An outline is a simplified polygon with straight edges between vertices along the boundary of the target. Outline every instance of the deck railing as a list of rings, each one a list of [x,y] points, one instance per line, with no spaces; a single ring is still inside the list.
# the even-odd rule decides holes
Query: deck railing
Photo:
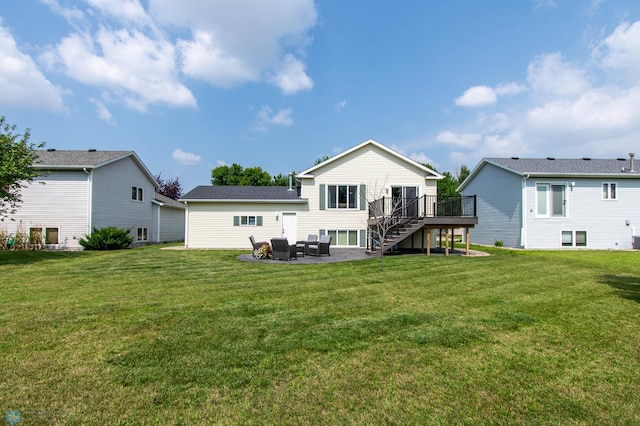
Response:
[[[369,218],[390,216],[393,217],[411,218],[430,217],[476,217],[476,196],[460,196],[439,198],[436,196],[425,195],[420,197],[410,198],[383,197],[379,199],[369,202]]]

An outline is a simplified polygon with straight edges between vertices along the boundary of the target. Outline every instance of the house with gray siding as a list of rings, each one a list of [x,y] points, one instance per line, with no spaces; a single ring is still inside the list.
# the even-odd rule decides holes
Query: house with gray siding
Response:
[[[474,243],[493,245],[499,240],[507,247],[534,249],[632,249],[634,236],[640,236],[640,174],[632,153],[629,158],[607,159],[582,158],[578,159],[534,158],[483,158],[457,190],[463,194],[475,194],[479,221],[469,234]]]
[[[250,248],[248,236],[253,235],[257,241],[268,241],[272,238],[284,236],[292,243],[305,239],[310,234],[332,236],[332,246],[367,249],[372,245],[372,222],[371,201],[380,200],[387,208],[385,214],[390,214],[392,204],[395,208],[395,220],[402,216],[411,226],[404,227],[385,248],[398,247],[426,250],[435,240],[435,233],[431,234],[430,229],[444,226],[444,222],[431,217],[429,225],[424,222],[425,210],[433,211],[433,203],[437,197],[437,181],[444,176],[371,139],[296,174],[297,184],[290,187],[248,187],[203,185],[195,188],[180,199],[187,207],[185,246],[189,248]]]
[[[31,184],[22,189],[22,203],[15,213],[4,219],[0,225],[4,231],[13,234],[20,232],[26,233],[32,241],[51,249],[80,249],[79,239],[91,233],[94,227],[98,229],[109,226],[131,228],[131,233],[136,243],[184,240],[184,206],[174,200],[158,199],[155,189],[158,185],[153,176],[133,151],[61,150],[50,149],[38,151],[38,160],[34,167],[42,172]]]

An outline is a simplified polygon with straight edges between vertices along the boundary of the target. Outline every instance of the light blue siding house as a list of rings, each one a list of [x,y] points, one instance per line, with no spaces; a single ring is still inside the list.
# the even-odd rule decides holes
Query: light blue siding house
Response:
[[[610,159],[500,158],[483,158],[458,189],[462,194],[476,194],[478,223],[470,232],[471,240],[479,244],[492,245],[501,240],[506,247],[533,249],[632,249],[634,241],[640,241],[640,173],[634,161],[634,155],[630,154],[629,158]]]

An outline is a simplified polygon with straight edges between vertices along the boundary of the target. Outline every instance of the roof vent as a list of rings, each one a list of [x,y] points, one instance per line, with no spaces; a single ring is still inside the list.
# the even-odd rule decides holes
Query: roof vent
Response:
[[[553,157],[547,157],[547,160],[555,160],[555,158]]]
[[[625,158],[619,157],[621,158],[617,158],[617,161],[626,161],[626,158]]]
[[[588,161],[590,161],[592,159],[588,157],[583,157],[583,160]]]
[[[88,149],[88,152],[96,152],[96,149]]]
[[[510,158],[513,160],[519,160],[519,157],[514,157],[516,156]]]
[[[635,172],[635,153],[629,153],[630,165],[630,172]]]
[[[54,148],[49,148],[48,147],[47,152],[54,152],[57,150]]]

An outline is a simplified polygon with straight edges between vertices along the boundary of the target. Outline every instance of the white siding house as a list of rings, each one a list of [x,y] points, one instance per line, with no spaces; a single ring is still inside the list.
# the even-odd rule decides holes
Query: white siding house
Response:
[[[79,239],[92,232],[93,228],[112,226],[130,229],[135,242],[154,242],[167,240],[154,227],[154,210],[165,205],[156,201],[154,192],[158,183],[133,151],[83,151],[47,150],[38,152],[39,159],[35,167],[43,172],[32,183],[22,190],[23,201],[16,213],[4,219],[0,226],[8,233],[25,232],[32,238],[41,241],[45,247],[53,249],[80,249]],[[181,228],[185,221],[177,215],[172,220],[179,222],[173,227]],[[179,235],[172,234],[173,240],[182,240]]]
[[[484,158],[474,169],[460,187],[459,192],[476,194],[479,224],[471,230],[471,239],[479,244],[492,245],[501,240],[507,247],[534,249],[558,249],[562,248],[591,249],[631,249],[634,235],[640,235],[640,177],[632,156],[628,159],[566,159]]]
[[[189,248],[249,248],[248,236],[253,235],[258,241],[269,241],[272,237],[285,236],[292,242],[306,239],[308,234],[331,235],[333,247],[365,247],[369,201],[398,194],[415,198],[425,195],[437,196],[437,180],[441,179],[442,175],[373,140],[368,140],[338,155],[297,174],[298,187],[291,189],[284,187],[228,187],[200,186],[189,192],[179,200],[187,203],[185,246]],[[424,238],[414,237],[421,241],[408,240],[405,244],[422,246]]]

